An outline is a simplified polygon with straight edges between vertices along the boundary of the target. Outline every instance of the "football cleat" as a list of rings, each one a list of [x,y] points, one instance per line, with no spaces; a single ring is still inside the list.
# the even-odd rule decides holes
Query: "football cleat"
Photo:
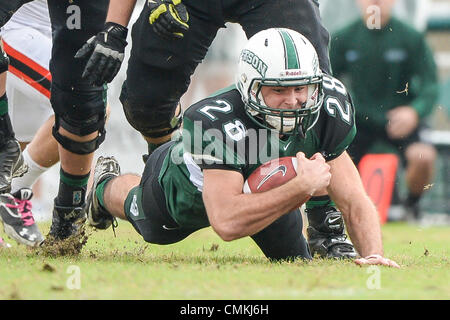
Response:
[[[322,258],[353,259],[358,257],[353,245],[346,235],[342,213],[332,206],[325,205],[306,210],[308,217],[312,215],[322,216],[326,217],[320,224],[314,225],[310,223],[307,229],[308,243],[309,244],[312,256],[317,255]]]
[[[0,220],[2,221],[5,233],[18,242],[30,246],[38,246],[44,239],[35,222],[31,211],[32,205],[30,200],[32,196],[32,190],[27,188],[23,188],[12,194],[7,193],[3,194],[0,194]]]
[[[51,227],[48,236],[56,240],[64,240],[77,233],[83,223],[85,222],[86,218],[85,207],[65,207],[57,205],[55,200],[52,221]]]
[[[116,177],[120,175],[120,165],[114,157],[101,157],[98,158],[94,171],[93,184],[87,198],[87,205],[86,203],[88,221],[90,225],[98,229],[108,229],[116,220],[106,209],[101,206],[95,193],[98,185],[106,179]]]
[[[418,202],[414,203],[409,203],[405,200],[404,206],[404,210],[406,221],[413,223],[419,222],[423,216]]]
[[[6,142],[4,146],[0,151],[0,193],[6,193],[10,192],[11,186],[11,182],[12,178],[17,177],[23,176],[27,171],[28,167],[23,158],[19,142],[15,138],[11,138]]]

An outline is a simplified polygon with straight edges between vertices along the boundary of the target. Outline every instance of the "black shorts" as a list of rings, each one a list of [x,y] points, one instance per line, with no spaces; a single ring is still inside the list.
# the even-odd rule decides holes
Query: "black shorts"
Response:
[[[175,142],[168,142],[154,151],[147,161],[140,184],[129,192],[124,207],[127,218],[139,234],[148,242],[156,244],[169,244],[179,242],[200,228],[187,228],[178,225],[171,216],[167,208],[163,189],[157,180],[165,157],[170,147]],[[299,210],[294,210],[280,218],[262,231],[252,236],[252,238],[268,258],[273,260],[298,258],[311,259],[311,255],[306,241],[302,234],[303,223],[301,214]]]
[[[148,19],[150,13],[148,7],[144,6],[140,16],[132,28],[132,46],[127,73],[127,90],[128,98],[133,104],[154,106],[165,105],[176,106],[182,94],[186,92],[190,82],[190,78],[197,66],[204,58],[219,28],[223,27],[225,22],[235,22],[240,23],[248,38],[262,30],[274,27],[286,27],[300,32],[312,42],[318,54],[321,68],[326,72],[330,72],[328,53],[329,32],[322,26],[317,2],[309,0],[187,0],[183,1],[189,12],[189,30],[182,39],[168,40],[162,39],[154,33]]]
[[[52,75],[52,82],[56,87],[52,87],[51,98],[52,106],[56,114],[63,114],[69,109],[77,109],[73,112],[80,114],[87,110],[94,114],[102,111],[105,107],[106,98],[105,91],[107,89],[102,86],[98,87],[93,87],[85,80],[81,78],[85,66],[89,57],[81,59],[74,59],[76,53],[88,39],[95,35],[103,29],[109,4],[109,0],[76,0],[72,1],[48,0],[48,5],[52,28],[52,54],[50,62],[50,71]]]
[[[168,142],[154,151],[148,159],[145,166],[139,186],[132,189],[128,195],[124,205],[125,213],[127,218],[139,234],[143,237],[146,242],[157,244],[169,244],[181,241],[199,228],[181,228],[172,218],[167,208],[164,193],[160,184],[159,185],[158,177],[166,155],[170,147],[175,142]]]

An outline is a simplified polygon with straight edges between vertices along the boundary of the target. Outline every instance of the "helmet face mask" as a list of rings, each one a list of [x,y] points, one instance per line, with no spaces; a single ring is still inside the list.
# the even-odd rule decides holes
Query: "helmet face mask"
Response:
[[[247,113],[251,119],[264,128],[277,131],[281,134],[306,136],[307,131],[314,126],[318,119],[323,99],[322,80],[322,74],[319,68],[317,55],[313,47],[306,38],[297,32],[287,29],[268,29],[258,33],[251,38],[245,48],[241,53],[236,80],[237,87],[241,94]],[[308,91],[307,98],[300,109],[281,109],[268,106],[265,102],[261,90],[264,86],[279,87],[297,87],[306,86]]]

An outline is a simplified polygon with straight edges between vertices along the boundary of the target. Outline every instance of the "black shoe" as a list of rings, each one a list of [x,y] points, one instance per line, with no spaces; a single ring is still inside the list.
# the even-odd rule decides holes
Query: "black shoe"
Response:
[[[56,240],[64,240],[77,233],[80,228],[84,223],[86,219],[85,208],[83,207],[66,207],[58,206],[55,201],[53,213],[52,224],[48,236]]]
[[[422,217],[422,213],[418,202],[414,203],[411,203],[405,202],[404,207],[405,217],[407,222],[415,223],[420,221]]]
[[[105,209],[101,206],[95,194],[97,186],[107,178],[112,178],[116,177],[120,175],[120,167],[118,161],[113,157],[99,157],[96,164],[94,172],[93,184],[87,198],[87,214],[88,220],[90,225],[98,229],[107,229],[115,222],[115,218]]]
[[[322,258],[353,259],[357,257],[357,254],[352,243],[347,237],[342,216],[342,213],[332,206],[321,206],[306,210],[308,217],[314,215],[326,217],[321,223],[316,225],[312,225],[312,219],[310,219],[310,224],[307,229],[308,243],[309,244],[312,256],[317,255]]]
[[[38,246],[44,239],[35,222],[31,210],[32,206],[30,200],[32,196],[32,191],[27,188],[23,188],[12,194],[7,193],[3,194],[0,194],[0,220],[2,221],[5,233],[18,242],[30,246]]]
[[[12,138],[8,140],[0,151],[0,193],[5,193],[10,192],[11,188],[11,181],[13,177],[18,177],[22,176],[27,172],[28,168],[23,158],[19,143],[16,139]]]

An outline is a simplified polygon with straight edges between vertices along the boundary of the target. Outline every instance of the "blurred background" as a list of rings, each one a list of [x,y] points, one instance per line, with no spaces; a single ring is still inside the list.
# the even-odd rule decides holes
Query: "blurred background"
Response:
[[[424,138],[430,141],[438,148],[439,154],[434,183],[421,203],[422,210],[427,213],[423,224],[448,224],[450,215],[450,0],[398,0],[395,6],[394,15],[425,34],[428,43],[433,50],[438,69],[441,88],[440,98],[428,120],[429,129],[423,132]],[[238,55],[246,39],[240,25],[228,23],[225,28],[220,30],[203,63],[197,68],[188,91],[182,98],[182,106],[184,107],[233,82],[234,74]],[[109,87],[108,95],[111,114],[107,127],[106,140],[97,151],[95,159],[100,155],[114,155],[121,165],[122,173],[141,173],[144,166],[141,156],[147,151],[146,144],[140,135],[129,125],[124,116],[121,104],[118,99],[122,84],[126,77],[127,61],[132,44],[130,38],[125,60],[118,75]],[[358,18],[359,10],[354,0],[319,0],[323,22],[331,34]],[[44,174],[34,188],[33,209],[37,221],[50,220],[53,200],[57,192],[58,184],[59,164]],[[130,23],[129,29],[137,18],[144,1],[139,0]],[[401,194],[404,189],[401,177],[403,173],[400,169],[396,186]],[[382,145],[377,147],[373,152],[386,152]]]

